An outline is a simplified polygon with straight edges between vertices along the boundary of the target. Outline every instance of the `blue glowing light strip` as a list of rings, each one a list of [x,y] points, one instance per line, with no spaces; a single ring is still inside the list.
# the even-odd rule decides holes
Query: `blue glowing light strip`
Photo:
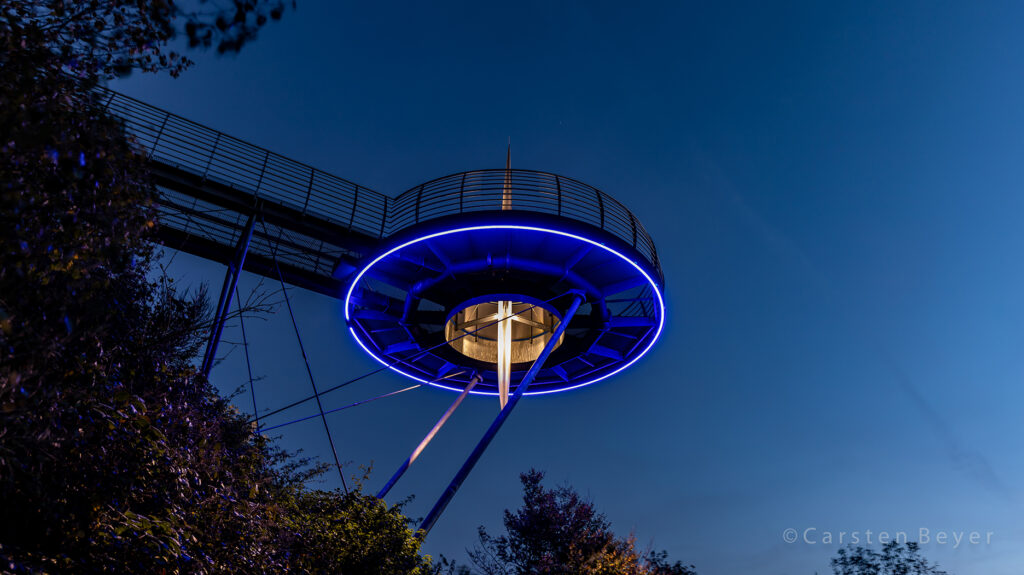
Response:
[[[353,280],[346,295],[344,305],[346,322],[350,324],[350,302],[354,291],[364,275],[377,263],[399,250],[422,241],[451,234],[470,231],[502,229],[525,230],[553,234],[582,241],[610,252],[635,268],[650,284],[657,297],[659,316],[657,330],[647,347],[628,363],[605,375],[570,387],[529,392],[524,395],[540,395],[567,391],[587,386],[612,376],[626,369],[648,353],[659,338],[664,326],[665,310],[664,298],[657,284],[639,264],[602,243],[580,236],[566,232],[539,227],[503,224],[489,225],[463,227],[422,236],[399,245],[378,256],[361,270]],[[379,357],[362,342],[353,327],[349,325],[348,329],[359,346],[378,362],[399,374],[419,382],[455,392],[462,392],[461,388],[445,386],[407,373]],[[496,396],[498,392],[472,391],[473,395],[483,395]]]

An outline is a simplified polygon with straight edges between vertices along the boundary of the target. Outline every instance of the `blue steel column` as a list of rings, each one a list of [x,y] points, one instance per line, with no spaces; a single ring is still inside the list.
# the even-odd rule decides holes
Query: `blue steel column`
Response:
[[[460,394],[443,414],[423,439],[381,490],[377,493],[377,498],[383,499],[395,484],[409,468],[435,436],[462,402],[468,394],[481,380],[481,375],[474,373],[469,383]]]
[[[217,349],[232,301],[232,296],[235,292],[238,279],[244,264],[253,233],[256,209],[249,217],[245,228],[240,238],[234,259],[229,263],[221,293],[214,316],[209,340],[206,349],[201,367],[202,374],[208,377],[212,369]]]
[[[516,388],[514,393],[488,429],[466,461],[421,524],[417,536],[421,539],[425,538],[456,493],[514,408],[527,390],[553,349],[557,344],[574,315],[583,301],[583,297],[576,293],[572,302],[547,344]]]

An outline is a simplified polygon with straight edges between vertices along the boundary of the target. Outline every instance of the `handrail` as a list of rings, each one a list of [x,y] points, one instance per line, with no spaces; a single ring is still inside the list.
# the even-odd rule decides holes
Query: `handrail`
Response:
[[[422,222],[460,213],[501,210],[508,194],[511,194],[511,210],[544,213],[564,217],[592,225],[608,232],[633,247],[660,272],[660,263],[653,239],[637,218],[619,201],[599,189],[569,177],[539,171],[519,169],[488,169],[451,174],[419,185],[396,197],[389,208],[386,237]]]
[[[386,217],[387,196],[383,194],[241,140],[106,88],[96,88],[105,95],[109,94],[108,110],[123,120],[128,133],[152,161],[195,174],[204,180],[214,182],[292,207],[301,212],[312,212],[322,219],[371,237],[380,237]]]
[[[545,172],[520,169],[490,169],[455,173],[423,183],[396,197],[391,197],[168,112],[106,88],[97,88],[107,100],[107,109],[123,120],[128,133],[152,162],[194,174],[200,181],[220,184],[262,200],[278,203],[366,237],[384,239],[418,223],[454,214],[502,209],[504,200],[510,192],[512,210],[547,213],[589,224],[604,230],[633,247],[661,273],[658,256],[653,240],[640,222],[622,203],[598,189],[575,179]]]

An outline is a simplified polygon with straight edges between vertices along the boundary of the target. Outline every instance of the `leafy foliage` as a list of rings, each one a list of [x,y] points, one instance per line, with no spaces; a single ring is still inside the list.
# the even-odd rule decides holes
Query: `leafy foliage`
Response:
[[[946,575],[945,571],[940,570],[936,564],[929,563],[920,553],[919,545],[915,542],[898,543],[893,540],[883,546],[880,552],[868,548],[852,546],[839,550],[838,554],[831,562],[833,575]]]
[[[280,19],[288,4],[283,0],[237,0],[222,3],[211,0],[195,0],[188,9],[171,0],[77,0],[10,0],[4,2],[0,12],[5,27],[30,41],[33,45],[47,47],[56,63],[78,76],[88,78],[97,76],[105,78],[127,74],[133,70],[150,71],[166,70],[176,76],[192,63],[183,53],[166,49],[170,42],[181,35],[186,36],[189,47],[214,47],[219,53],[238,52],[246,42],[255,38],[259,29],[269,21]]]
[[[193,363],[207,327],[205,294],[179,294],[170,281],[148,279],[154,255],[149,239],[155,226],[154,191],[144,162],[89,87],[123,67],[180,69],[184,60],[161,60],[156,46],[167,39],[178,9],[166,1],[131,2],[6,2],[0,16],[0,413],[0,572],[258,573],[263,572],[427,573],[431,568],[400,509],[364,495],[310,490],[305,485],[322,470],[273,449],[197,372]]]
[[[482,526],[479,530],[480,543],[469,554],[474,567],[481,573],[489,575],[690,575],[695,571],[679,562],[669,564],[666,553],[652,551],[645,554],[638,551],[633,537],[619,538],[611,530],[608,520],[569,486],[548,489],[542,485],[543,473],[532,470],[520,477],[524,489],[523,506],[515,512],[506,510],[504,516],[505,535],[491,536]]]
[[[362,494],[362,484],[357,482],[355,489],[340,497],[335,493],[294,489],[288,503],[286,521],[292,532],[298,534],[291,548],[296,555],[291,568],[304,572],[380,575],[424,575],[435,572],[430,560],[419,555],[419,540],[414,537],[411,520],[402,514],[402,504],[389,507],[375,496]]]

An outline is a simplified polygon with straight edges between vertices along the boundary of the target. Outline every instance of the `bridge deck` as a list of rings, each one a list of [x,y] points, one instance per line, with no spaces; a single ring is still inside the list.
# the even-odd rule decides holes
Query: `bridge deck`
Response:
[[[232,259],[249,215],[258,211],[264,222],[256,226],[245,265],[246,271],[276,277],[272,262],[276,260],[287,282],[337,297],[343,281],[352,270],[352,266],[369,253],[382,237],[390,198],[378,192],[259,147],[116,92],[103,89],[109,112],[123,119],[127,130],[150,160],[158,189],[159,236],[166,246],[225,263]]]

